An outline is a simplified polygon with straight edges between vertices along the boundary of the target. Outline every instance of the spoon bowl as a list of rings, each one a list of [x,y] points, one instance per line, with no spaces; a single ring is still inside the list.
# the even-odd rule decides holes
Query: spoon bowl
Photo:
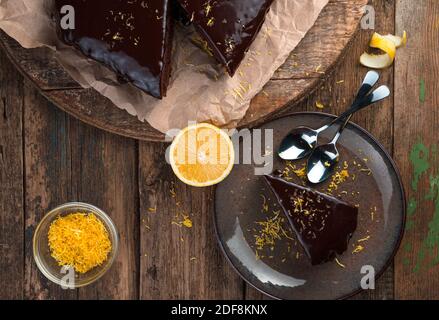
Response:
[[[295,160],[302,159],[310,155],[312,151],[316,146],[318,137],[318,131],[310,128],[302,126],[294,129],[284,138],[280,146],[278,155],[285,160]]]
[[[316,147],[318,138],[320,134],[338,121],[346,118],[359,110],[357,105],[370,91],[379,79],[379,74],[375,71],[369,71],[366,75],[351,108],[329,124],[327,124],[320,128],[315,130],[308,127],[299,127],[293,130],[284,138],[278,151],[279,157],[284,160],[299,160],[304,158],[311,154],[312,150]]]
[[[310,182],[316,184],[321,183],[328,179],[332,175],[339,160],[339,153],[336,147],[336,145],[344,130],[353,115],[350,114],[338,130],[338,132],[330,143],[321,145],[315,148],[312,152],[308,160],[307,167],[307,177]],[[384,99],[390,95],[390,89],[386,86],[381,86],[370,94],[359,101],[357,103],[354,108],[358,111],[364,108]]]
[[[307,168],[309,168],[307,175],[309,181],[314,184],[318,184],[328,179],[333,173],[338,163],[339,157],[339,153],[335,145],[336,144],[325,144],[327,145],[322,145],[315,148],[308,160]]]

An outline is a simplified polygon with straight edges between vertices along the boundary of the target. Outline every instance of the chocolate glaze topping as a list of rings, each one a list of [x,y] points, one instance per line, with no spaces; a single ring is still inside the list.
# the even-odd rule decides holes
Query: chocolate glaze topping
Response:
[[[61,8],[65,5],[72,5],[75,10],[75,30],[63,30],[58,22],[58,29],[63,41],[81,50],[85,55],[102,63],[113,70],[120,76],[151,95],[158,98],[165,96],[170,74],[171,37],[172,31],[171,0],[56,0],[57,17],[59,22]]]
[[[229,74],[233,76],[243,59],[250,46],[259,32],[269,8],[274,0],[177,0],[186,11],[188,16],[194,24],[203,38],[207,43],[213,54],[226,68]]]
[[[346,251],[350,240],[357,227],[358,209],[338,199],[308,188],[303,187],[287,181],[278,177],[267,175],[265,178],[284,211],[290,223],[312,264],[315,265],[329,261],[335,258],[337,254],[341,254]]]

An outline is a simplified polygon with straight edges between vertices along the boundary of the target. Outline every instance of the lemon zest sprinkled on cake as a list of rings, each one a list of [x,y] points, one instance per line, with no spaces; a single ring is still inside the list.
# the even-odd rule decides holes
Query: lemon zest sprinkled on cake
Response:
[[[255,242],[256,250],[262,250],[266,247],[274,247],[277,240],[281,240],[283,236],[289,239],[292,239],[287,233],[282,226],[282,219],[279,212],[276,212],[274,216],[270,218],[268,218],[264,221],[257,221],[256,223],[260,228],[258,234],[255,235]]]

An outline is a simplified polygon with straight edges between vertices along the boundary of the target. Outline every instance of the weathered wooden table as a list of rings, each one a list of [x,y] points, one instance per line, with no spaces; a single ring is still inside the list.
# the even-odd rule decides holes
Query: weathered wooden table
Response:
[[[18,73],[1,51],[0,56],[0,257],[0,298],[37,299],[175,299],[259,299],[264,297],[248,286],[235,274],[222,255],[217,245],[212,223],[213,207],[213,189],[193,189],[177,181],[168,165],[163,161],[166,144],[141,142],[111,134],[81,123],[52,105]],[[379,280],[376,291],[359,294],[356,298],[370,299],[415,298],[439,298],[439,164],[437,155],[439,116],[439,95],[435,92],[439,78],[439,3],[435,0],[372,0],[376,14],[376,31],[401,34],[406,29],[409,35],[408,47],[399,51],[395,66],[383,73],[382,81],[394,88],[394,97],[378,108],[367,110],[355,116],[354,121],[370,131],[392,153],[401,170],[409,199],[409,218],[403,243],[393,264]],[[35,226],[46,212],[59,204],[74,200],[95,204],[111,214],[120,231],[121,245],[117,261],[108,274],[94,285],[78,290],[63,290],[43,278],[33,262],[31,240]],[[353,95],[366,70],[358,65],[358,57],[367,46],[372,30],[362,30],[339,67],[314,94],[301,103],[285,111],[316,110],[316,102],[324,103],[326,112],[340,113]],[[190,230],[170,224],[176,214],[183,212],[189,214],[195,225]]]

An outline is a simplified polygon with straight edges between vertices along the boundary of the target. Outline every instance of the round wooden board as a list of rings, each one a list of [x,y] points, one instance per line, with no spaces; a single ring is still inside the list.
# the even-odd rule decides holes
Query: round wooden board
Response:
[[[239,127],[252,127],[268,120],[275,114],[284,108],[293,105],[311,93],[326,76],[333,70],[337,63],[347,50],[349,44],[357,32],[360,20],[363,14],[363,8],[369,0],[330,0],[313,27],[292,53],[286,62],[275,74],[261,93],[254,98],[245,118],[240,122]],[[61,109],[81,120],[89,124],[113,133],[137,139],[151,141],[163,141],[164,135],[153,128],[148,124],[140,121],[135,117],[113,105],[111,101],[99,94],[93,89],[84,89],[79,86],[56,61],[53,57],[53,53],[48,48],[24,49],[14,40],[1,31],[0,36],[0,43],[11,60],[24,75],[31,80],[44,96]]]

